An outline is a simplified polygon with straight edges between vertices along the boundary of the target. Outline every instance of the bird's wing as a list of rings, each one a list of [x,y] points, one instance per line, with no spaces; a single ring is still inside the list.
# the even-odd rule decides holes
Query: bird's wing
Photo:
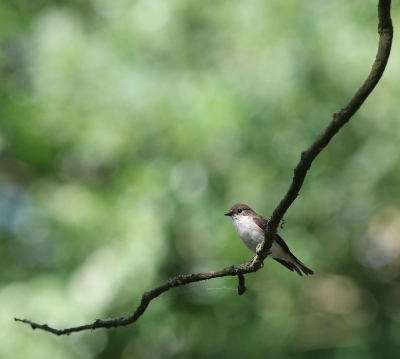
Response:
[[[292,255],[292,254],[283,238],[277,233],[275,235],[275,239],[276,243],[277,243],[286,251]]]
[[[272,258],[287,268],[292,271],[296,271],[301,277],[302,274],[298,267],[300,267],[303,272],[307,275],[315,273],[312,270],[308,268],[292,254],[283,238],[276,232],[274,239],[276,244],[277,244],[282,248],[284,252],[291,257],[291,260],[285,260],[278,258]],[[269,221],[260,216],[256,216],[258,217],[253,217],[253,221],[264,231],[267,229]]]
[[[260,216],[256,216],[258,217],[253,217],[253,221],[263,230],[265,231],[267,229],[268,225],[268,220]],[[290,251],[287,245],[281,236],[277,233],[275,235],[275,240],[282,248],[290,253]]]
[[[268,225],[268,220],[260,216],[253,216],[252,218],[255,223],[263,230],[265,231]]]

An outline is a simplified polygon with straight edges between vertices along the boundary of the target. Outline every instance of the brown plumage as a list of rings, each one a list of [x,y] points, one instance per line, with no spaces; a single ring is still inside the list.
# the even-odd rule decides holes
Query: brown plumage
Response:
[[[243,242],[252,252],[256,253],[257,245],[261,243],[264,239],[266,230],[268,225],[268,220],[254,212],[250,207],[244,204],[239,203],[234,205],[226,215],[231,217],[234,226],[239,236]],[[272,258],[290,270],[295,271],[302,277],[302,272],[307,275],[311,275],[315,273],[303,264],[299,259],[294,256],[281,236],[276,232],[275,239],[270,250],[270,254],[267,256]]]

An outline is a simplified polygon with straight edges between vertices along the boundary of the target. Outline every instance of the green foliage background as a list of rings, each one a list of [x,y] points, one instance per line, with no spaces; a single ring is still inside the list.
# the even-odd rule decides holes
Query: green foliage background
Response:
[[[269,259],[260,272],[246,277],[248,290],[241,298],[236,293],[237,278],[225,278],[176,289],[155,300],[141,319],[129,327],[56,337],[12,321],[17,316],[60,328],[132,313],[143,292],[176,275],[215,269],[252,258],[223,214],[236,202],[245,202],[267,218],[287,190],[300,155],[348,100],[368,74],[378,46],[376,0],[288,1],[268,0],[232,1],[156,0],[148,1],[16,0],[0,3],[1,82],[0,87],[0,239],[0,358],[122,359],[145,358],[398,358],[400,354],[400,215],[399,100],[400,96],[399,43],[396,36],[391,58],[383,79],[359,112],[315,161],[300,195],[285,217],[286,224],[281,233],[295,254],[316,272],[314,276],[302,278]],[[400,5],[393,3],[393,26],[400,24]]]

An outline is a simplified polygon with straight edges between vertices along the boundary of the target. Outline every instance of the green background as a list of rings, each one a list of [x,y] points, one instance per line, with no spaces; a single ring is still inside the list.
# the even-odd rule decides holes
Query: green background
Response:
[[[384,77],[362,108],[315,161],[298,198],[285,216],[286,224],[280,232],[296,256],[316,272],[314,276],[300,277],[269,259],[262,270],[246,277],[247,293],[239,298],[236,291],[237,279],[228,277],[175,289],[154,300],[139,322],[127,327],[57,337],[13,321],[13,317],[26,318],[58,328],[90,323],[97,319],[131,314],[144,292],[174,276],[212,270],[249,260],[252,255],[239,240],[229,219],[223,216],[234,203],[244,202],[268,218],[288,188],[301,154],[361,85],[370,69],[377,50],[377,0],[305,1],[251,0],[247,1],[141,0],[81,0],[39,1],[17,0],[0,2],[1,81],[0,86],[0,358],[123,359],[146,358],[398,358],[400,354],[400,150],[400,50],[397,36]],[[394,29],[400,24],[400,2],[393,3]]]

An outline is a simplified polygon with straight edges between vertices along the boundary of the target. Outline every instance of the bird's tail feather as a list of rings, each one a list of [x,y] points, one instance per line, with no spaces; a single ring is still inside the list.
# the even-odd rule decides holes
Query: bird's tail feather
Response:
[[[303,264],[303,263],[294,256],[293,257],[293,262],[291,261],[287,261],[277,258],[272,258],[287,268],[291,271],[296,271],[300,276],[304,276],[301,272],[302,270],[305,275],[310,275],[314,274],[314,272]]]
[[[294,256],[293,256],[296,262],[296,265],[302,270],[304,274],[309,275],[313,275],[314,273],[313,271],[306,266],[299,260]]]
[[[287,268],[291,271],[295,271],[301,276],[303,275],[296,265],[290,262],[277,258],[272,258]]]

